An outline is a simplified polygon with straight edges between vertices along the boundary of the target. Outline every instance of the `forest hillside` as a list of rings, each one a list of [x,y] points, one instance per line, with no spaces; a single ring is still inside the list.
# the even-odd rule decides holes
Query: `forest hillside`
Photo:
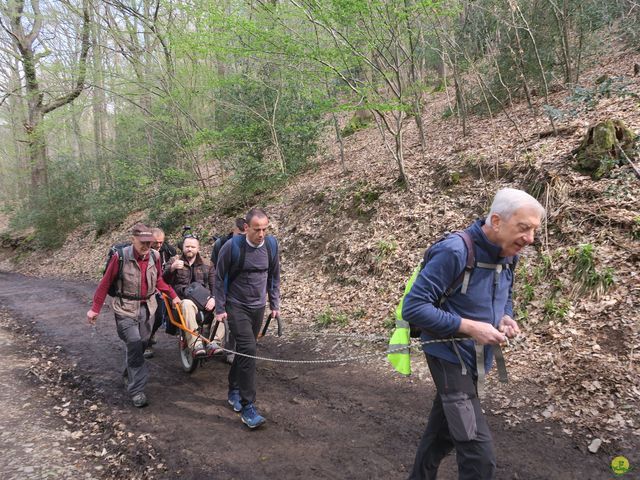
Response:
[[[124,239],[137,220],[165,228],[170,242],[178,243],[184,224],[200,234],[207,253],[213,234],[227,233],[233,219],[257,204],[270,213],[273,233],[282,241],[282,314],[292,330],[388,335],[394,325],[393,312],[409,275],[433,240],[482,216],[498,188],[509,185],[530,192],[549,212],[535,243],[524,252],[516,273],[515,306],[523,334],[507,350],[511,384],[492,384],[491,409],[513,426],[526,419],[556,424],[584,450],[597,438],[612,456],[621,448],[640,450],[640,158],[637,141],[640,130],[640,11],[636,1],[401,1],[261,2],[190,0],[185,2],[68,0],[57,2],[13,1],[1,6],[0,111],[0,268],[35,276],[99,280],[109,246]]]
[[[600,438],[613,453],[619,445],[638,445],[640,440],[640,324],[636,316],[640,305],[640,182],[629,165],[617,166],[608,177],[596,181],[574,170],[573,150],[580,145],[589,127],[605,119],[619,119],[636,132],[640,130],[637,97],[602,96],[593,107],[561,125],[558,136],[550,135],[548,124],[534,116],[522,102],[493,117],[474,116],[469,119],[465,137],[458,121],[440,116],[446,105],[446,93],[435,96],[429,110],[438,113],[428,119],[428,149],[422,154],[416,130],[412,124],[406,132],[406,166],[412,180],[409,190],[397,184],[397,175],[374,127],[366,128],[345,139],[346,173],[337,158],[337,145],[328,138],[313,168],[258,202],[271,214],[273,232],[282,242],[284,317],[293,330],[316,329],[321,332],[388,333],[394,321],[392,314],[408,276],[427,246],[446,231],[462,228],[486,211],[494,192],[503,185],[522,188],[536,195],[549,213],[534,246],[527,249],[518,267],[515,294],[518,319],[524,333],[507,351],[512,383],[506,388],[496,382],[493,408],[515,425],[523,418],[554,419],[585,448],[592,438]],[[38,250],[10,249],[6,240],[2,268],[39,276],[99,278],[107,249],[113,243],[127,238],[127,229],[137,220],[149,221],[145,211],[132,213],[119,228],[99,236],[90,224],[77,228],[58,251]],[[596,85],[597,78],[631,72],[640,55],[625,52],[584,74],[585,85]],[[234,217],[202,210],[193,231],[223,233]],[[567,91],[554,92],[556,105],[566,101]],[[173,243],[178,240],[180,229],[168,235]],[[508,117],[518,118],[518,132]],[[636,82],[629,91],[640,93]]]

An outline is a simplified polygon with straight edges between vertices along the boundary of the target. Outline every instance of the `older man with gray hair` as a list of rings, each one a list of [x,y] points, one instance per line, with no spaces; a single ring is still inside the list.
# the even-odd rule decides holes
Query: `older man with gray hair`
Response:
[[[478,220],[462,232],[455,232],[435,244],[426,252],[422,269],[404,300],[401,317],[412,325],[421,328],[421,341],[468,336],[468,340],[424,344],[423,348],[437,390],[425,432],[419,444],[410,480],[435,479],[440,462],[452,449],[456,450],[459,476],[460,480],[488,480],[494,478],[496,463],[492,437],[480,405],[484,373],[492,367],[494,354],[500,354],[499,345],[521,332],[513,317],[512,292],[515,265],[521,249],[534,242],[534,236],[546,212],[538,201],[523,191],[506,187],[497,192],[486,220]]]

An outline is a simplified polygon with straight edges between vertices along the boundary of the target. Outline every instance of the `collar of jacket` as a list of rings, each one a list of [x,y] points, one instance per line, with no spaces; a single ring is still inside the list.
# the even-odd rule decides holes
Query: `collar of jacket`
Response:
[[[504,260],[505,257],[500,257],[501,247],[491,242],[487,237],[482,227],[485,223],[485,219],[484,218],[475,221],[468,229],[468,230],[475,242],[493,258],[496,259],[496,263],[501,263],[500,260]]]

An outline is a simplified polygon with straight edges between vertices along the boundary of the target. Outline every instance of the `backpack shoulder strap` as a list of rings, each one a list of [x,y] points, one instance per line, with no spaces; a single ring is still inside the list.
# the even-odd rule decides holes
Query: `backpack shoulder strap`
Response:
[[[122,289],[123,272],[124,258],[124,249],[127,247],[121,246],[116,246],[115,252],[118,257],[118,271],[116,283],[116,292],[120,293]]]
[[[228,287],[234,280],[244,267],[246,248],[246,238],[242,235],[236,235],[231,238],[231,259],[227,276],[226,286]]]
[[[462,284],[461,293],[466,294],[471,274],[475,266],[475,249],[473,240],[467,231],[458,231],[451,234],[452,235],[460,236],[464,242],[467,254],[465,268],[445,291],[439,302],[441,305],[450,296]]]
[[[272,284],[275,266],[277,260],[278,252],[278,244],[277,240],[274,236],[270,235],[265,237],[265,245],[267,250],[268,258],[268,267],[267,288],[270,289]]]

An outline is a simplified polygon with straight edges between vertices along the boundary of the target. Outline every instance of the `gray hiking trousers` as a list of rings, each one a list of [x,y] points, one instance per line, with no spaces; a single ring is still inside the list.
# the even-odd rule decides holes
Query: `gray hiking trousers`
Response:
[[[408,480],[436,480],[438,468],[443,458],[455,447],[457,459],[459,480],[491,480],[495,477],[496,461],[492,438],[486,419],[483,413],[477,396],[475,380],[470,373],[462,375],[460,365],[451,363],[436,357],[426,354],[428,365],[437,390],[426,428],[417,450],[414,465]]]
[[[148,367],[145,361],[143,354],[151,335],[153,324],[153,318],[150,318],[149,311],[146,304],[142,304],[137,318],[128,317],[115,314],[118,337],[125,343],[125,354],[123,374],[128,378],[128,384],[127,390],[131,397],[143,391],[148,379]]]

